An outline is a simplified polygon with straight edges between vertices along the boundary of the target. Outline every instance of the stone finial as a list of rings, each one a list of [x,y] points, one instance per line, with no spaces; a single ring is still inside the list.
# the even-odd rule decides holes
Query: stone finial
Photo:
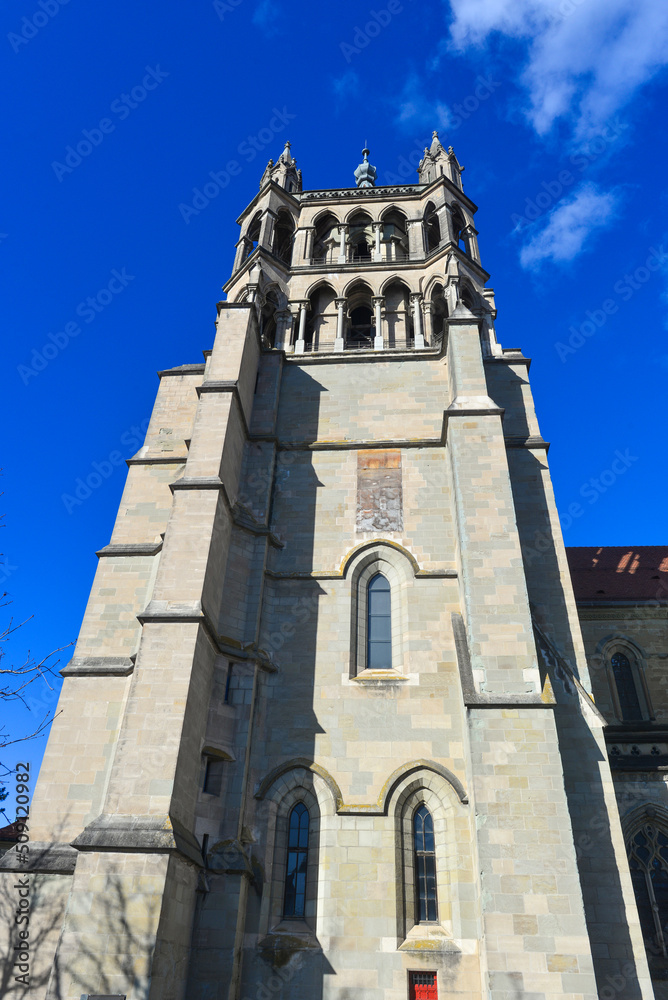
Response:
[[[289,192],[302,190],[301,172],[297,171],[296,162],[291,153],[291,142],[286,140],[284,148],[276,162],[270,160],[261,182],[261,188],[270,180],[278,184]]]
[[[368,158],[370,151],[366,146],[363,150],[363,162],[358,166],[354,172],[357,188],[363,188],[374,187],[377,173],[376,168],[370,164]]]

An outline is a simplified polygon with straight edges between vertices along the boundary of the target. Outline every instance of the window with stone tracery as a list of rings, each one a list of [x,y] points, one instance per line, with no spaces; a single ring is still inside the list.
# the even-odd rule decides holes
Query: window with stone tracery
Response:
[[[635,834],[628,845],[629,864],[643,936],[650,966],[654,977],[659,970],[663,979],[668,973],[668,836],[655,823],[647,822]]]

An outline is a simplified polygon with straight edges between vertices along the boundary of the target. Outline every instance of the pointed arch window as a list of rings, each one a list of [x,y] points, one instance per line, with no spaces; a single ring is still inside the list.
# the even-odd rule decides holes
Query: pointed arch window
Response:
[[[668,900],[668,836],[652,823],[646,823],[635,835],[628,846],[629,864],[641,926],[650,965],[650,971],[653,971],[653,965],[659,957],[667,958]]]
[[[622,721],[635,721],[643,719],[643,714],[637,689],[633,666],[627,656],[621,652],[617,651],[612,656],[610,662],[617,692]]]
[[[434,922],[438,920],[436,877],[436,861],[433,818],[427,808],[423,803],[415,812],[413,822],[414,858],[414,866],[416,877],[416,923],[425,922]]]
[[[389,581],[382,573],[377,573],[369,582],[367,590],[367,669],[392,669],[391,616],[391,593]]]
[[[291,811],[288,823],[288,843],[284,903],[283,913],[285,917],[304,918],[305,912],[309,830],[310,819],[308,810],[303,802],[299,802]]]

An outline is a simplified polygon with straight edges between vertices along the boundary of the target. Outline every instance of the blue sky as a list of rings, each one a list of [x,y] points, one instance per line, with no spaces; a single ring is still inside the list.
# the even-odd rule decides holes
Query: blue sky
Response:
[[[233,261],[237,217],[254,195],[266,163],[290,140],[307,188],[350,186],[366,140],[381,184],[415,180],[415,165],[434,128],[465,164],[464,189],[477,204],[480,253],[497,294],[499,340],[533,358],[532,383],[568,544],[665,544],[664,386],[668,372],[665,314],[668,288],[665,170],[668,10],[664,0],[382,0],[377,4],[255,0],[86,4],[78,0],[5,0],[0,35],[5,151],[0,168],[6,198],[0,213],[4,387],[2,582],[15,622],[34,616],[10,641],[5,664],[48,653],[76,638],[96,564],[94,552],[108,542],[125,475],[123,460],[135,452],[157,388],[156,370],[199,360],[212,341],[216,304]],[[18,710],[11,720],[16,732],[38,722],[58,695],[39,681],[30,696],[31,714]],[[37,771],[43,740],[9,753],[9,760],[29,757]],[[210,201],[191,213],[196,192],[209,183]],[[95,473],[95,488],[76,497],[77,482]]]

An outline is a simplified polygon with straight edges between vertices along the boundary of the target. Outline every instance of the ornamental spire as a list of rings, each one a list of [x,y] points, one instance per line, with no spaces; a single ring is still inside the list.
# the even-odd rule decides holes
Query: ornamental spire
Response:
[[[358,166],[354,172],[357,187],[362,188],[375,187],[376,173],[376,168],[370,164],[368,158],[370,151],[365,144],[363,151],[363,162]]]

